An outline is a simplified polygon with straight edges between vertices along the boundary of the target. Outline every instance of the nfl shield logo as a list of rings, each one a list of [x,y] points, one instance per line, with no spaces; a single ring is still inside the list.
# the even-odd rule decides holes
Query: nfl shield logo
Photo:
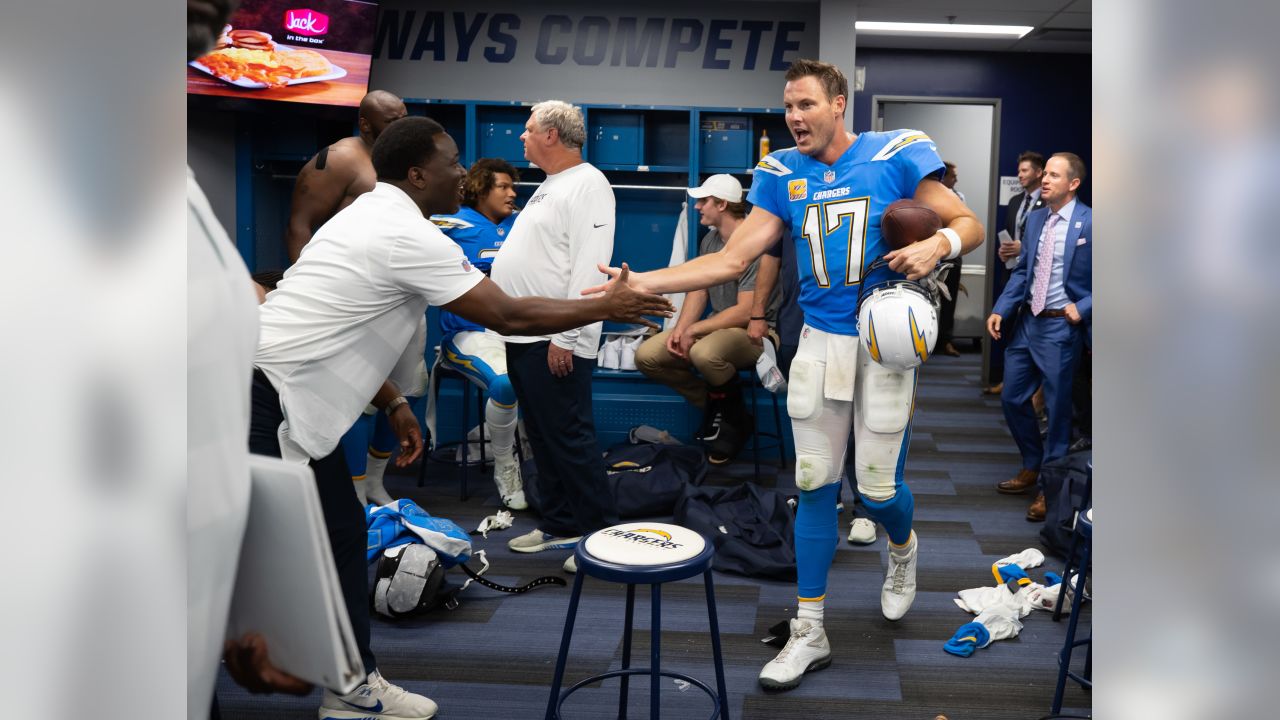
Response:
[[[832,170],[827,170],[824,174],[823,178],[825,183],[833,183],[836,177],[836,173]]]
[[[470,262],[466,259],[464,259],[461,264],[462,269],[466,272],[471,272],[473,268]]]
[[[505,229],[503,228],[497,228],[496,232],[500,237],[505,235]]]

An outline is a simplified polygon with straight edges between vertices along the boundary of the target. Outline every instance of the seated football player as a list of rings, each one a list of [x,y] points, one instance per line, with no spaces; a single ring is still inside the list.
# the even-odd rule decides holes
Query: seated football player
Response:
[[[504,505],[514,511],[528,508],[515,451],[517,416],[516,394],[507,376],[505,344],[499,336],[485,333],[485,327],[442,310],[440,320],[443,336],[441,346],[442,362],[465,376],[488,394],[484,421],[494,460],[494,480]],[[515,184],[520,179],[516,168],[499,158],[481,158],[474,163],[464,180],[462,206],[457,214],[432,216],[431,220],[451,239],[461,247],[470,263],[487,274],[495,256],[516,219]]]

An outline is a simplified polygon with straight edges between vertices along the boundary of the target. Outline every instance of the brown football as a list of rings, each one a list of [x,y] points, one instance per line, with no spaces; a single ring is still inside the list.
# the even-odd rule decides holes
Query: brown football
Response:
[[[882,237],[891,249],[900,249],[915,242],[929,238],[936,234],[941,226],[941,219],[934,210],[912,199],[901,199],[890,204],[883,214],[881,220]]]

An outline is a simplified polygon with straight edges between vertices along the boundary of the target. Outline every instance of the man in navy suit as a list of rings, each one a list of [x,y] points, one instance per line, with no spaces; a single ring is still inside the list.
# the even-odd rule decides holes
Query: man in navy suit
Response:
[[[1022,456],[1023,467],[1016,477],[999,483],[996,490],[1006,494],[1023,494],[1035,486],[1042,463],[1067,454],[1071,436],[1072,378],[1090,330],[1092,302],[1091,295],[1092,246],[1091,209],[1076,200],[1076,193],[1087,171],[1082,160],[1072,153],[1056,153],[1047,161],[1040,194],[1047,207],[1029,213],[1018,263],[986,323],[991,338],[1000,340],[1003,319],[1018,314],[1005,355],[1005,369],[1002,405],[1010,430]],[[1030,397],[1043,382],[1049,425],[1046,438],[1042,441]],[[1028,510],[1028,521],[1044,520],[1045,502],[1041,492]]]
[[[1017,179],[1024,191],[1011,197],[1007,206],[1005,228],[1014,241],[999,244],[996,252],[1000,262],[991,270],[993,296],[998,298],[1008,282],[1010,273],[1015,269],[1020,252],[1027,219],[1031,212],[1045,206],[1039,193],[1045,165],[1045,157],[1038,152],[1028,150],[1021,153],[1017,159]],[[991,347],[988,386],[984,387],[983,394],[1000,394],[1003,386],[1004,355],[1006,342],[996,342]]]

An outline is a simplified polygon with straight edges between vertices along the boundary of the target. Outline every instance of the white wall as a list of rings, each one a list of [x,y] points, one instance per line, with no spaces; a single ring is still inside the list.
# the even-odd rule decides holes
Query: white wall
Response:
[[[883,107],[883,130],[910,128],[924,131],[934,140],[943,159],[956,164],[958,179],[956,189],[965,196],[966,202],[990,233],[994,219],[990,214],[990,206],[997,179],[991,175],[993,128],[996,108],[992,105],[933,103],[928,102],[884,102]],[[966,291],[959,297],[956,308],[954,335],[961,337],[982,337],[985,320],[987,275],[985,247],[964,256],[961,281]]]

